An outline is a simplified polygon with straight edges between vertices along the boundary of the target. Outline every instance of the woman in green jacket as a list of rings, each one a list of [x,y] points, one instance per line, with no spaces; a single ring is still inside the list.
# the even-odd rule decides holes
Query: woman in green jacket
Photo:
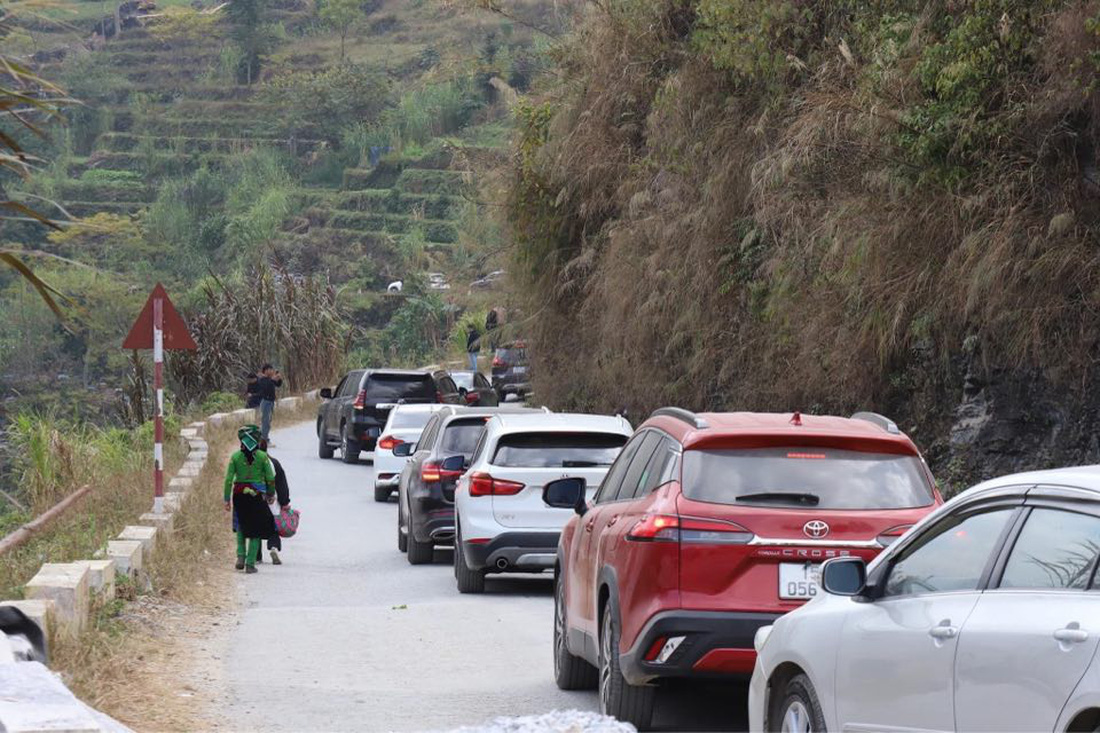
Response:
[[[243,569],[248,573],[257,573],[255,565],[261,548],[262,540],[270,538],[273,530],[272,516],[266,501],[267,493],[275,491],[275,475],[273,465],[265,452],[259,449],[261,438],[260,429],[254,425],[248,425],[237,430],[241,448],[232,455],[229,461],[224,486],[225,511],[232,509],[237,539],[237,570]]]

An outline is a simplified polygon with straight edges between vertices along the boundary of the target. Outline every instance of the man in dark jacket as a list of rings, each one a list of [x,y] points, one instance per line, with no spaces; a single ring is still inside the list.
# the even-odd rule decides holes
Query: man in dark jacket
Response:
[[[276,399],[276,388],[282,386],[282,380],[281,373],[270,364],[265,364],[261,369],[261,375],[257,382],[257,391],[260,401],[261,432],[264,441],[270,444],[269,435],[272,417]]]
[[[476,327],[473,323],[469,323],[467,327],[467,351],[471,370],[477,371],[478,367],[477,358],[481,347],[480,342],[480,335]]]

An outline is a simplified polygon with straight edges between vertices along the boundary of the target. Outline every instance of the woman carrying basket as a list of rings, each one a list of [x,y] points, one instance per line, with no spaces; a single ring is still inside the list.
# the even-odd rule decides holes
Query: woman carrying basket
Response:
[[[271,462],[266,453],[259,448],[262,436],[258,426],[248,425],[237,430],[241,448],[232,455],[229,461],[224,486],[225,511],[232,509],[237,538],[237,553],[236,570],[244,569],[246,573],[256,573],[256,561],[261,549],[262,540],[269,539],[273,532],[272,516],[265,497],[274,490],[275,473]]]

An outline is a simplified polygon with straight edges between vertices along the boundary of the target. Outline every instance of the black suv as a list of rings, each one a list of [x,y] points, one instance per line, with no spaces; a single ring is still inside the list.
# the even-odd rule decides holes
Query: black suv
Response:
[[[318,453],[321,458],[331,458],[337,446],[341,449],[342,459],[345,463],[357,463],[361,451],[372,451],[391,410],[397,403],[441,403],[460,404],[464,401],[455,383],[446,371],[421,371],[386,369],[350,371],[335,389],[325,388],[319,391],[323,402],[319,409],[317,421]]]
[[[527,343],[523,341],[514,341],[503,345],[496,349],[491,368],[491,375],[492,385],[498,394],[499,400],[503,402],[509,394],[515,394],[521,398],[531,392],[528,360],[527,355]]]
[[[423,564],[432,562],[434,546],[452,544],[454,537],[454,491],[457,480],[462,474],[484,429],[485,422],[494,415],[541,411],[520,407],[460,408],[450,407],[433,414],[426,425],[416,446],[405,444],[395,447],[394,455],[411,455],[402,472],[398,488],[398,550],[408,553],[409,564]]]

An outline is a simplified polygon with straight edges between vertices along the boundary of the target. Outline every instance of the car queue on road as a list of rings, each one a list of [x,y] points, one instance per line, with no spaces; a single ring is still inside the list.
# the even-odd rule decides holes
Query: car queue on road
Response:
[[[636,429],[622,417],[555,412],[514,403],[486,406],[469,397],[477,375],[463,375],[463,389],[444,371],[357,370],[326,396],[318,418],[319,454],[325,459],[339,446],[355,455],[373,448],[376,501],[397,493],[397,547],[413,566],[433,562],[435,547],[452,545],[456,590],[480,594],[489,573],[554,573],[553,679],[564,690],[597,689],[601,711],[644,730],[652,725],[657,688],[667,679],[751,680],[747,702],[752,730],[1100,730],[1100,665],[1094,661],[1100,636],[1100,570],[1100,467],[1008,476],[964,492],[946,505],[917,446],[888,417],[864,412],[846,418],[795,413],[694,413],[678,408],[660,408]],[[329,416],[345,409],[332,403],[355,394],[343,424],[356,425],[352,447]]]

